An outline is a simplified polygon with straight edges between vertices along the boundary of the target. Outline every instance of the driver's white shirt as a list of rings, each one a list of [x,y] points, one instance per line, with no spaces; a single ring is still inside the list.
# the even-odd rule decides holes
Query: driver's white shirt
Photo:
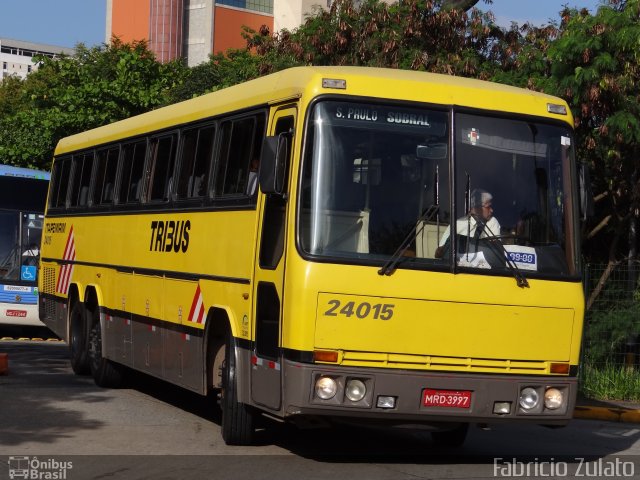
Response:
[[[456,222],[456,226],[457,234],[471,237],[473,238],[475,234],[477,223],[474,217],[468,216],[460,217]],[[491,237],[500,235],[500,225],[496,218],[492,216],[486,223],[486,225],[479,238]],[[448,226],[442,236],[439,243],[440,247],[444,246],[450,235],[450,226]]]

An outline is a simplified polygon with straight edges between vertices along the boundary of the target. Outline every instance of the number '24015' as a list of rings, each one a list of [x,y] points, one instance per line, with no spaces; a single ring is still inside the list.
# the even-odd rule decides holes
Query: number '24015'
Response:
[[[333,299],[327,302],[331,307],[323,313],[326,316],[337,316],[342,315],[347,317],[356,316],[357,318],[364,319],[371,316],[376,320],[389,320],[393,317],[395,305],[393,304],[371,304],[367,302],[357,302],[351,301],[343,303],[339,300]]]

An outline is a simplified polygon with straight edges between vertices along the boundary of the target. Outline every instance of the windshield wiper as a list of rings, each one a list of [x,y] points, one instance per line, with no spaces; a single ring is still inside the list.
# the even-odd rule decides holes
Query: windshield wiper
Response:
[[[486,238],[488,241],[488,245],[498,257],[504,255],[507,266],[515,279],[519,288],[529,288],[530,286],[527,279],[509,255],[509,253],[504,246],[501,241],[497,240],[498,237],[493,233],[486,223],[480,216],[471,214],[471,216],[476,222],[476,230],[480,227],[489,234]]]
[[[422,232],[427,222],[431,220],[437,213],[440,205],[432,204],[422,213],[417,222],[420,226],[414,229],[412,228],[396,250],[386,263],[378,270],[378,275],[391,275],[395,270],[400,260],[412,241]]]

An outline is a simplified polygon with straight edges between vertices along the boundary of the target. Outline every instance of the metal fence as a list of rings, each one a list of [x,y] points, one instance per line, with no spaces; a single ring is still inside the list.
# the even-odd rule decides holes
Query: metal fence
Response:
[[[588,264],[585,269],[585,295],[587,302],[583,346],[583,363],[591,365],[623,365],[629,367],[640,367],[640,291],[638,283],[640,276],[640,262],[630,264]]]

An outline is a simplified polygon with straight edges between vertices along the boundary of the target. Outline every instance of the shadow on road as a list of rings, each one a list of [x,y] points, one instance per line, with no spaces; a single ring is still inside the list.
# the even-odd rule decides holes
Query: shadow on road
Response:
[[[262,417],[257,433],[256,447],[275,445],[298,456],[320,462],[375,463],[450,463],[454,460],[459,463],[493,463],[497,452],[505,459],[516,458],[520,461],[563,461],[574,463],[580,458],[587,462],[626,451],[640,439],[640,430],[631,425],[575,420],[566,428],[552,429],[535,425],[494,425],[488,431],[473,425],[463,447],[452,449],[437,447],[433,442],[429,431],[419,428],[400,428],[336,424],[332,428],[300,429],[293,425],[281,423]],[[175,407],[220,425],[220,412],[215,398],[201,396],[142,374],[131,372],[128,382],[128,386]]]
[[[73,405],[77,402],[88,403],[104,402],[108,400],[95,385],[91,378],[74,376],[69,367],[67,346],[59,342],[9,342],[3,341],[0,345],[0,353],[9,353],[9,375],[0,376],[0,446],[17,446],[36,440],[40,443],[49,443],[61,438],[71,437],[78,429],[92,430],[102,425],[101,421],[88,418]],[[59,388],[62,383],[67,387],[63,390]]]
[[[364,427],[341,424],[329,429],[302,429],[263,418],[257,436],[257,454],[261,447],[273,445],[300,457],[318,462],[345,463],[431,463],[435,464],[458,463],[493,463],[497,455],[505,459],[516,458],[520,461],[564,461],[576,463],[576,457],[590,461],[627,451],[640,440],[640,430],[633,425],[591,421],[574,421],[566,428],[552,430],[540,426],[507,424],[494,426],[488,431],[473,427],[464,446],[457,449],[437,448],[428,431],[414,428]],[[52,442],[59,438],[71,437],[79,430],[100,429],[105,423],[84,413],[91,410],[86,404],[112,401],[113,393],[95,386],[91,377],[78,377],[70,371],[67,346],[60,342],[0,342],[0,352],[10,351],[10,376],[0,377],[0,446],[14,447],[37,438],[39,443]],[[129,371],[125,386],[163,403],[197,416],[210,423],[220,425],[220,412],[215,398],[204,397],[143,374]]]

